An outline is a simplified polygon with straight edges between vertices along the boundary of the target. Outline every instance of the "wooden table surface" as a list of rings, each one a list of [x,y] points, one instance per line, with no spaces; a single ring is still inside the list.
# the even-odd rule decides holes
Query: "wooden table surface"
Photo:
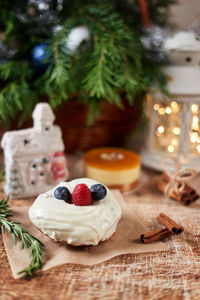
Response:
[[[188,207],[183,206],[177,202],[167,199],[156,191],[154,187],[155,181],[160,175],[152,171],[145,171],[148,178],[146,182],[137,193],[130,193],[125,195],[126,202],[134,208],[138,216],[148,230],[159,228],[155,218],[161,212],[166,213],[176,221],[184,226],[185,230],[181,235],[164,240],[170,251],[163,253],[135,254],[122,255],[100,264],[92,266],[86,266],[67,264],[54,268],[45,272],[39,272],[32,278],[28,280],[22,279],[14,280],[12,276],[2,240],[1,234],[0,237],[0,260],[1,264],[0,279],[0,299],[49,299],[47,300],[74,299],[146,299],[200,299],[200,250],[199,246],[200,228],[200,200]],[[12,200],[11,205],[22,205],[30,200]]]

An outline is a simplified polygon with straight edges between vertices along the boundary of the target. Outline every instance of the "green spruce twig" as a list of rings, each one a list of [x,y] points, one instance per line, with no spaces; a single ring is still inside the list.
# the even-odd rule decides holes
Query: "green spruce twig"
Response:
[[[131,105],[136,100],[142,103],[144,93],[148,91],[150,87],[155,86],[166,92],[167,81],[160,68],[161,64],[150,60],[148,51],[141,42],[141,37],[145,36],[141,20],[142,13],[139,1],[131,0],[83,0],[67,1],[62,1],[62,9],[58,11],[56,7],[56,1],[49,1],[49,7],[48,11],[52,17],[52,22],[45,21],[40,24],[35,16],[28,16],[26,7],[30,7],[30,0],[18,1],[2,1],[0,3],[1,16],[0,21],[2,44],[0,51],[2,55],[0,66],[0,120],[5,125],[10,125],[17,120],[19,126],[31,117],[32,110],[38,101],[48,101],[54,110],[66,101],[78,101],[89,105],[88,122],[91,125],[100,109],[100,105],[105,99],[123,108],[121,98],[127,99]],[[178,0],[147,0],[150,20],[152,24],[160,26],[167,25],[170,14],[169,8]],[[89,32],[89,39],[83,40],[73,51],[69,46],[69,37],[71,30],[79,26],[86,26]],[[42,62],[32,55],[41,42],[47,45],[43,48],[45,56]],[[23,13],[27,23],[17,14],[16,8]],[[11,58],[9,52],[14,52]]]
[[[43,252],[42,249],[42,243],[37,239],[33,236],[29,234],[27,230],[19,223],[9,219],[9,218],[13,216],[12,211],[8,203],[9,198],[5,199],[7,200],[2,199],[0,202],[0,226],[2,229],[3,234],[7,231],[7,232],[11,233],[11,235],[15,245],[18,239],[22,242],[22,249],[31,249],[30,253],[31,261],[30,265],[26,268],[19,272],[19,274],[23,274],[25,277],[33,275],[33,273],[40,269],[42,265]]]

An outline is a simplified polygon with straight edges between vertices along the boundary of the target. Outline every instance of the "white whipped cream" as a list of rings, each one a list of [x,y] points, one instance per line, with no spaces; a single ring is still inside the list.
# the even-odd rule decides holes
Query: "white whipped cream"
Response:
[[[189,50],[193,51],[200,50],[200,41],[196,39],[195,34],[192,32],[178,32],[173,36],[166,39],[163,46],[165,50]]]
[[[99,201],[95,201],[93,205],[87,206],[77,206],[73,204],[69,204],[62,200],[59,200],[54,197],[54,190],[59,186],[64,186],[68,188],[71,194],[72,193],[76,185],[82,183],[86,184],[89,188],[99,182],[88,178],[79,178],[81,179],[76,179],[70,182],[62,182],[53,189],[38,196],[29,210],[29,216],[33,224],[40,229],[40,230],[51,238],[57,241],[64,241],[70,244],[77,245],[96,245],[101,241],[108,239],[116,230],[116,228],[121,216],[121,207],[108,188],[107,189],[107,194],[105,198]]]

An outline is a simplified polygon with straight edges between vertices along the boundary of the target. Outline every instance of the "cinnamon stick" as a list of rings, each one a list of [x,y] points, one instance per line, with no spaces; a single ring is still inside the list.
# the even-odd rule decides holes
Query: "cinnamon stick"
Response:
[[[170,178],[167,173],[163,172],[161,177],[162,177],[163,180],[168,183],[170,180]]]
[[[168,183],[169,182],[167,182],[162,179],[160,179],[156,181],[156,185],[155,186],[158,191],[162,193],[164,193],[166,187]]]
[[[199,195],[197,194],[195,190],[188,185],[186,185],[184,190],[183,191],[179,193],[174,193],[176,192],[172,193],[173,194],[169,197],[172,198],[174,200],[176,200],[180,202],[185,205],[189,205],[190,204],[198,199],[199,199]]]
[[[171,199],[178,201],[185,205],[189,205],[190,204],[200,198],[199,197],[199,196],[194,189],[190,186],[186,184],[184,190],[178,193],[173,192],[170,196]],[[156,184],[156,188],[161,192],[164,193],[166,185],[168,184],[170,179],[168,175],[165,173],[163,173],[161,177],[162,178],[158,180]]]
[[[179,234],[184,231],[184,230],[183,226],[179,225],[166,215],[162,213],[157,217],[157,220],[160,224],[164,226],[171,232],[175,234]]]
[[[162,229],[156,230],[142,234],[140,237],[141,242],[147,244],[145,243],[149,243],[163,239],[171,236],[175,234],[169,230],[170,229],[164,228]]]

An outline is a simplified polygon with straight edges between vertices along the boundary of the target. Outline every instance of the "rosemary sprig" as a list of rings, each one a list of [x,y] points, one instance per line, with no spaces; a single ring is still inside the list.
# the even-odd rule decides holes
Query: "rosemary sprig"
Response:
[[[40,269],[42,265],[43,252],[42,249],[42,243],[36,238],[28,233],[28,231],[19,223],[12,220],[9,220],[9,217],[12,217],[12,211],[8,203],[9,198],[5,199],[7,200],[2,199],[0,202],[0,226],[2,229],[3,234],[7,231],[12,234],[11,235],[15,245],[18,239],[22,242],[22,249],[24,248],[26,249],[31,248],[30,253],[31,261],[30,265],[26,268],[19,272],[19,274],[24,274],[25,277],[33,275],[33,273]]]

